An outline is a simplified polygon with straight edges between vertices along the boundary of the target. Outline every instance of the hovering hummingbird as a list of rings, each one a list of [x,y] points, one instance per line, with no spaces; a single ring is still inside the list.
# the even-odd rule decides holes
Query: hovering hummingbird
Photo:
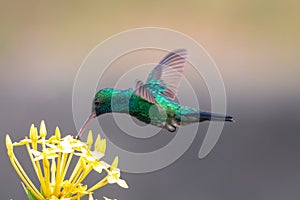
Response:
[[[106,113],[124,113],[132,116],[145,123],[164,128],[171,132],[176,131],[177,127],[193,123],[213,120],[214,121],[225,121],[234,122],[233,117],[226,115],[206,112],[193,108],[181,105],[174,101],[181,78],[182,78],[185,65],[188,54],[185,49],[178,49],[167,54],[156,66],[149,75],[145,83],[139,80],[137,81],[134,89],[121,90],[110,88],[105,88],[98,91],[95,96],[92,102],[92,112],[78,133],[77,138],[80,138],[90,121],[99,116]]]

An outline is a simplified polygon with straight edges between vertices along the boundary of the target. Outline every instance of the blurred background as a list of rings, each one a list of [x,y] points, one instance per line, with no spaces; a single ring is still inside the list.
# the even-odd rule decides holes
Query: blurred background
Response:
[[[186,153],[172,165],[161,170],[145,174],[137,174],[123,173],[122,177],[127,180],[130,188],[126,190],[113,185],[107,187],[96,192],[95,197],[100,200],[103,195],[120,199],[190,199],[221,200],[248,199],[265,200],[300,199],[300,116],[300,57],[300,0],[270,0],[260,1],[256,0],[200,1],[143,1],[124,1],[1,1],[0,12],[0,118],[1,162],[0,179],[2,199],[24,199],[25,194],[21,186],[19,178],[11,166],[5,148],[5,135],[9,133],[13,141],[23,138],[28,132],[31,123],[39,124],[43,118],[46,122],[49,132],[53,132],[57,124],[65,135],[76,132],[72,112],[72,90],[77,70],[86,56],[96,45],[114,34],[133,28],[149,26],[168,28],[187,34],[201,44],[206,49],[218,66],[223,78],[227,92],[228,112],[236,118],[237,122],[233,124],[226,124],[220,139],[211,153],[204,160],[199,160],[197,155],[208,124],[201,125],[195,140]],[[167,142],[171,140],[173,135],[156,136],[159,141]],[[209,109],[209,98],[199,96],[205,108]],[[121,143],[115,135],[123,136],[120,130],[116,129],[112,140]],[[165,54],[159,54],[149,59],[154,62]],[[136,151],[142,151],[142,145],[137,145]],[[142,144],[147,143],[140,138]],[[121,158],[119,162],[127,162]],[[136,150],[130,145],[131,150]]]

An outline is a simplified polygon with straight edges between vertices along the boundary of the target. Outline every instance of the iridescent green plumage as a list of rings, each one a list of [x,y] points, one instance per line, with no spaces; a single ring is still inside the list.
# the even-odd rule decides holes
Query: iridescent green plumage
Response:
[[[96,112],[96,116],[111,112],[118,113],[125,113],[137,118],[141,121],[145,123],[154,125],[159,127],[163,127],[172,132],[175,131],[177,126],[214,119],[215,120],[230,121],[233,119],[229,116],[219,115],[213,115],[209,113],[199,111],[199,110],[185,106],[183,106],[167,98],[162,95],[157,95],[155,99],[157,102],[157,104],[152,103],[136,95],[133,89],[123,90],[117,90],[110,88],[106,88],[99,91],[95,96],[93,103],[93,107],[92,109]]]
[[[206,120],[229,121],[233,121],[232,116],[203,112],[197,109],[181,105],[174,101],[180,81],[182,77],[187,56],[187,51],[183,49],[178,49],[166,55],[152,71],[144,84],[142,81],[137,81],[135,89],[120,90],[109,88],[102,89],[96,93],[92,106],[92,114],[79,132],[78,136],[80,136],[91,119],[100,115],[113,112],[118,113],[125,113],[137,118],[139,120],[146,123],[165,128],[172,132],[176,130],[176,127],[192,123],[206,121]]]

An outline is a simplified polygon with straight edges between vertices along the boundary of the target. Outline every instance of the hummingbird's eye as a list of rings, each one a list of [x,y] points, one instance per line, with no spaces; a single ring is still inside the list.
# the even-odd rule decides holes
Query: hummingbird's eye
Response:
[[[100,102],[100,99],[98,98],[96,98],[94,102],[95,106],[99,106]]]

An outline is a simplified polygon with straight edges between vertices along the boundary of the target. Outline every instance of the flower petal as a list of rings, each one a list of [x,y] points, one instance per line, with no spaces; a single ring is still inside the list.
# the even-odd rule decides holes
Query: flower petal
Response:
[[[128,186],[125,180],[119,179],[117,182],[117,184],[123,188],[128,188]]]
[[[112,184],[117,183],[117,179],[115,177],[111,176],[110,175],[107,179],[108,183]]]

